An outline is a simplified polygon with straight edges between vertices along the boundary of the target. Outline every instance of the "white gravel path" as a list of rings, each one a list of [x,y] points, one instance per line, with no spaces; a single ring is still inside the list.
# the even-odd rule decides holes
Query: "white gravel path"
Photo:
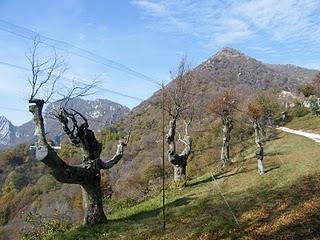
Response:
[[[306,132],[302,130],[294,130],[289,128],[283,127],[278,127],[277,129],[281,130],[282,131],[298,135],[306,137],[318,143],[320,143],[320,134],[318,134]]]

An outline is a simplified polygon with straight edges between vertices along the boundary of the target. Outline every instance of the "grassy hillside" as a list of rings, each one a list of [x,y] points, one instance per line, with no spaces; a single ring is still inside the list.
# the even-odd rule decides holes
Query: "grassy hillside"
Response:
[[[187,187],[183,189],[167,189],[167,229],[165,233],[161,229],[161,193],[157,194],[137,205],[131,207],[113,205],[108,212],[110,221],[104,225],[84,227],[75,227],[64,234],[59,234],[48,239],[316,239],[320,238],[319,226],[320,222],[320,168],[319,164],[320,148],[318,144],[305,138],[284,133],[279,133],[278,138],[267,143],[265,150],[266,155],[264,163],[267,170],[266,174],[261,177],[257,174],[256,162],[253,156],[254,149],[249,149],[244,160],[238,161],[223,172],[214,172],[215,183],[209,172],[201,177],[192,179]],[[230,210],[225,203],[220,190],[230,205],[234,214],[239,222],[240,229],[237,225]]]
[[[314,114],[310,113],[308,113],[308,114],[302,117],[298,117],[292,118],[294,119],[285,126],[293,129],[303,129],[309,131],[309,130],[315,133],[320,133],[320,117],[316,117]]]
[[[79,187],[59,184],[52,178],[45,176],[47,169],[42,163],[30,162],[30,171],[25,171],[26,161],[17,166],[7,168],[9,158],[5,158],[3,170],[0,164],[0,186],[2,190],[0,194],[0,237],[19,233],[25,226],[25,218],[29,213],[42,214],[44,221],[39,217],[32,221],[35,232],[25,239],[42,239],[45,232],[50,239],[208,239],[239,238],[250,235],[252,239],[274,238],[278,235],[288,236],[294,234],[312,235],[313,228],[308,229],[304,227],[291,231],[292,224],[305,221],[309,213],[302,204],[306,203],[309,209],[317,210],[318,205],[308,202],[317,192],[317,145],[309,140],[280,133],[279,138],[267,143],[265,163],[268,171],[264,177],[258,176],[254,156],[252,129],[245,110],[248,101],[258,92],[263,89],[270,89],[275,86],[293,88],[300,78],[283,68],[271,67],[231,49],[226,49],[194,69],[197,77],[190,87],[198,92],[191,97],[197,113],[190,130],[193,140],[193,153],[188,160],[187,176],[191,178],[187,187],[181,190],[170,188],[173,167],[166,160],[165,169],[167,192],[167,230],[164,234],[161,229],[161,177],[162,135],[160,90],[111,127],[96,135],[103,146],[101,157],[108,160],[114,154],[117,140],[126,135],[131,124],[133,128],[130,140],[121,162],[108,171],[103,171],[102,182],[103,193],[106,197],[106,212],[110,220],[108,224],[88,227],[73,227],[64,234],[52,236],[58,231],[64,232],[69,228],[69,224],[64,225],[62,218],[75,224],[81,221],[82,213],[82,199]],[[207,108],[213,97],[230,87],[238,94],[239,110],[235,114],[234,128],[231,134],[231,155],[236,162],[227,169],[219,170],[214,168],[220,153],[222,139],[221,122]],[[79,150],[69,144],[63,143],[59,154],[68,164],[75,164],[81,157]],[[311,78],[316,72],[307,70],[303,75],[304,80]],[[21,181],[19,177],[24,174],[30,176],[31,181]],[[177,126],[177,131],[182,132],[184,126],[180,120]],[[232,209],[232,214],[223,197],[224,195]],[[181,151],[183,146],[177,143],[177,152]],[[218,181],[212,182],[211,171]],[[7,176],[16,170],[20,172],[12,174],[7,182]],[[240,228],[236,224],[233,214],[239,222]],[[166,131],[169,120],[166,115]],[[290,124],[301,121],[294,119]],[[268,94],[277,94],[275,90]],[[56,216],[56,220],[47,220]],[[305,191],[295,191],[301,188]]]

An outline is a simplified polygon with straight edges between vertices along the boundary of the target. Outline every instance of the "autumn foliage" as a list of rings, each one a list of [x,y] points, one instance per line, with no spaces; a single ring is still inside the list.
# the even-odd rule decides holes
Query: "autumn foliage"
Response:
[[[248,116],[252,118],[253,119],[259,119],[261,116],[261,109],[259,105],[255,102],[251,102],[253,103],[249,103],[247,109]]]
[[[236,109],[237,103],[237,97],[236,97],[234,92],[230,90],[228,90],[219,95],[211,101],[208,106],[208,111],[215,114],[216,115],[223,118],[225,115],[229,115],[233,113]]]

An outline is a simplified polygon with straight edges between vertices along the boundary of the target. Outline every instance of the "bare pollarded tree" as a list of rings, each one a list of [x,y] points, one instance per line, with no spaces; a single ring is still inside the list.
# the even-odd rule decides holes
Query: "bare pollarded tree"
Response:
[[[237,99],[232,91],[226,91],[214,98],[211,102],[208,107],[209,112],[213,113],[220,118],[223,126],[222,130],[223,136],[223,143],[222,143],[220,159],[222,164],[224,165],[230,162],[230,148],[231,132],[233,128],[233,114],[236,108]]]
[[[62,105],[59,111],[54,114],[61,123],[64,130],[74,145],[81,148],[83,152],[83,157],[81,165],[72,166],[65,163],[51,147],[48,143],[46,137],[43,115],[42,111],[45,103],[48,101],[54,92],[54,86],[50,85],[49,91],[42,91],[52,83],[56,84],[57,80],[63,76],[54,73],[64,73],[59,69],[63,65],[56,63],[62,59],[55,55],[54,58],[45,60],[40,62],[37,53],[40,43],[36,42],[33,47],[31,59],[32,78],[29,82],[32,90],[29,102],[29,110],[33,115],[33,120],[35,124],[35,134],[37,138],[36,159],[41,161],[49,167],[51,175],[59,182],[73,184],[78,184],[82,187],[83,197],[84,219],[84,224],[89,224],[104,223],[107,219],[103,209],[103,200],[101,188],[101,170],[111,168],[121,160],[123,156],[124,147],[128,144],[130,132],[126,140],[119,141],[115,155],[109,160],[102,160],[100,156],[102,149],[102,145],[97,140],[94,133],[89,127],[87,119],[79,112],[72,109],[69,109]],[[90,89],[85,88],[75,89],[73,88],[67,98],[74,96],[84,93]],[[38,95],[46,95],[45,99]]]
[[[194,97],[191,92],[193,79],[195,78],[193,73],[187,63],[185,58],[183,58],[180,63],[176,71],[177,72],[171,72],[171,76],[174,81],[165,90],[165,104],[164,108],[168,113],[170,117],[169,128],[166,138],[168,145],[168,160],[173,165],[174,171],[174,181],[177,186],[184,186],[186,183],[186,171],[187,161],[192,149],[192,139],[189,133],[189,129],[193,116],[193,107],[192,100]],[[177,124],[178,120],[183,120],[184,124],[184,134],[183,139],[178,131],[179,138],[179,142],[183,144],[184,148],[180,154],[177,153],[176,148],[176,140]]]
[[[250,103],[249,102],[247,111],[251,121],[253,127],[255,132],[255,141],[257,148],[255,153],[257,160],[258,170],[260,175],[264,175],[264,165],[263,167],[264,152],[263,141],[264,131],[261,124],[261,115],[262,117],[261,110],[258,104],[254,103]]]
[[[182,140],[180,136],[179,137],[179,142],[180,142],[186,146],[180,154],[176,154],[176,145],[175,141],[176,127],[176,119],[172,119],[169,123],[169,130],[166,136],[166,139],[169,146],[168,153],[168,158],[169,162],[173,165],[174,169],[174,181],[177,186],[184,186],[186,183],[186,171],[187,161],[192,149],[192,139],[188,133],[188,129],[191,123],[191,120],[187,121],[189,122],[184,121],[185,125],[185,134]]]

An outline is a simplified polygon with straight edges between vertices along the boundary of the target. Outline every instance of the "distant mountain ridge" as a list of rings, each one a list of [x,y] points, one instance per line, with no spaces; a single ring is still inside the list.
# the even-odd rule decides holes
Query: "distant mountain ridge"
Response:
[[[68,106],[82,113],[88,120],[91,130],[99,131],[105,127],[109,126],[120,118],[127,114],[131,110],[127,107],[106,99],[86,100],[79,98],[74,98],[68,104]],[[34,125],[32,120],[25,123],[20,126],[14,126],[8,119],[3,116],[0,116],[0,148],[10,147],[23,142],[31,141],[34,137]],[[58,101],[53,103],[49,104],[45,110],[45,120],[46,130],[50,138],[58,142],[60,141],[63,135],[63,131],[58,121],[49,117],[51,110],[59,108],[60,104]]]

